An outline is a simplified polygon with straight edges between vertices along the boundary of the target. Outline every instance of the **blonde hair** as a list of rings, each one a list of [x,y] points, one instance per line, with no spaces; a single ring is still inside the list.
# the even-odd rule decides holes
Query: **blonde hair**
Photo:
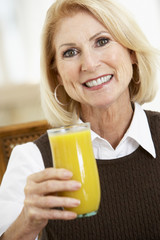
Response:
[[[54,38],[58,24],[65,17],[80,11],[84,10],[89,12],[95,16],[97,20],[105,26],[116,41],[122,45],[135,53],[136,60],[136,64],[133,65],[133,76],[129,86],[130,96],[132,102],[137,101],[140,105],[153,99],[156,93],[155,75],[156,71],[156,51],[150,44],[143,33],[138,26],[131,15],[131,14],[113,0],[58,0],[52,4],[47,14],[42,34],[41,68],[42,70],[41,91],[42,105],[47,119],[51,125],[55,127],[72,124],[77,121],[80,108],[80,104],[69,97],[63,87],[58,90],[59,95],[58,99],[62,102],[67,104],[62,105],[58,104],[54,96],[54,90],[59,83],[57,77],[57,73],[55,57],[54,42]]]

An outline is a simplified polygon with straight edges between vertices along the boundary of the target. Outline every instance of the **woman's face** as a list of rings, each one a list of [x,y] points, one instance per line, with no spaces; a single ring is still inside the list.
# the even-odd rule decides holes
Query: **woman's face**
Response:
[[[106,28],[90,14],[85,12],[79,12],[72,16],[64,18],[59,25],[54,41],[56,53],[56,63],[59,75],[59,80],[63,85],[69,96],[82,104],[94,107],[104,107],[109,106],[119,100],[126,100],[126,96],[128,96],[128,86],[132,77],[132,57],[129,51],[124,47],[113,39],[113,38]]]

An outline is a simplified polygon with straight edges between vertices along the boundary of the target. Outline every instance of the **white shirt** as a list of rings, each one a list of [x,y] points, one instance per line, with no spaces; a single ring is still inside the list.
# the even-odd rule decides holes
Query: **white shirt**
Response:
[[[9,161],[8,166],[1,185],[0,190],[0,237],[18,216],[23,208],[24,196],[24,189],[26,182],[27,176],[36,172],[40,171],[44,169],[44,165],[42,157],[40,151],[34,143],[30,142],[25,144],[17,146],[13,150]],[[100,159],[113,159],[125,156],[131,153],[137,149],[140,144],[146,151],[148,151],[155,159],[156,155],[155,148],[152,139],[146,115],[140,105],[136,103],[133,118],[129,128],[117,147],[114,150],[112,147],[107,141],[99,136],[95,132],[91,131],[91,136],[95,158]]]

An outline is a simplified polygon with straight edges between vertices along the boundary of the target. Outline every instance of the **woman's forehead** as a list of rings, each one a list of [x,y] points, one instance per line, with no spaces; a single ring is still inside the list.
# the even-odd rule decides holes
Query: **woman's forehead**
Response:
[[[96,18],[91,14],[87,12],[81,11],[80,11],[75,14],[70,16],[67,16],[61,19],[58,24],[55,36],[55,39],[61,35],[64,35],[64,37],[68,37],[69,38],[75,34],[85,34],[85,32],[88,34],[94,35],[98,31],[106,31],[108,32],[107,28]],[[63,40],[62,38],[61,40]]]

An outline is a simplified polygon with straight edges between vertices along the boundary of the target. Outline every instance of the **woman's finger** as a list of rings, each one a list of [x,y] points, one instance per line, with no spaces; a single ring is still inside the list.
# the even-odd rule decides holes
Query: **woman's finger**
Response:
[[[57,219],[61,219],[66,220],[75,219],[77,216],[78,215],[74,212],[64,210],[54,209],[48,209],[38,208],[34,207],[36,208],[31,208],[27,211],[27,215],[30,222],[31,223],[35,225],[38,224],[40,224],[46,220]],[[23,210],[24,212],[26,211],[24,210]]]
[[[24,190],[26,196],[30,194],[43,195],[64,191],[75,191],[81,188],[81,183],[77,181],[71,180],[62,181],[58,180],[50,180],[38,184],[33,182],[29,184],[27,184]]]
[[[80,200],[72,198],[66,197],[50,196],[37,196],[33,198],[31,199],[33,200],[25,200],[24,204],[28,206],[36,206],[38,208],[46,208],[46,209],[58,207],[76,207],[80,204]]]
[[[73,175],[73,173],[68,170],[64,169],[58,169],[51,167],[53,168],[47,168],[44,170],[33,174],[29,176],[27,180],[29,181],[33,181],[37,183],[39,183],[47,180],[54,179],[61,180],[65,180],[70,179]]]

